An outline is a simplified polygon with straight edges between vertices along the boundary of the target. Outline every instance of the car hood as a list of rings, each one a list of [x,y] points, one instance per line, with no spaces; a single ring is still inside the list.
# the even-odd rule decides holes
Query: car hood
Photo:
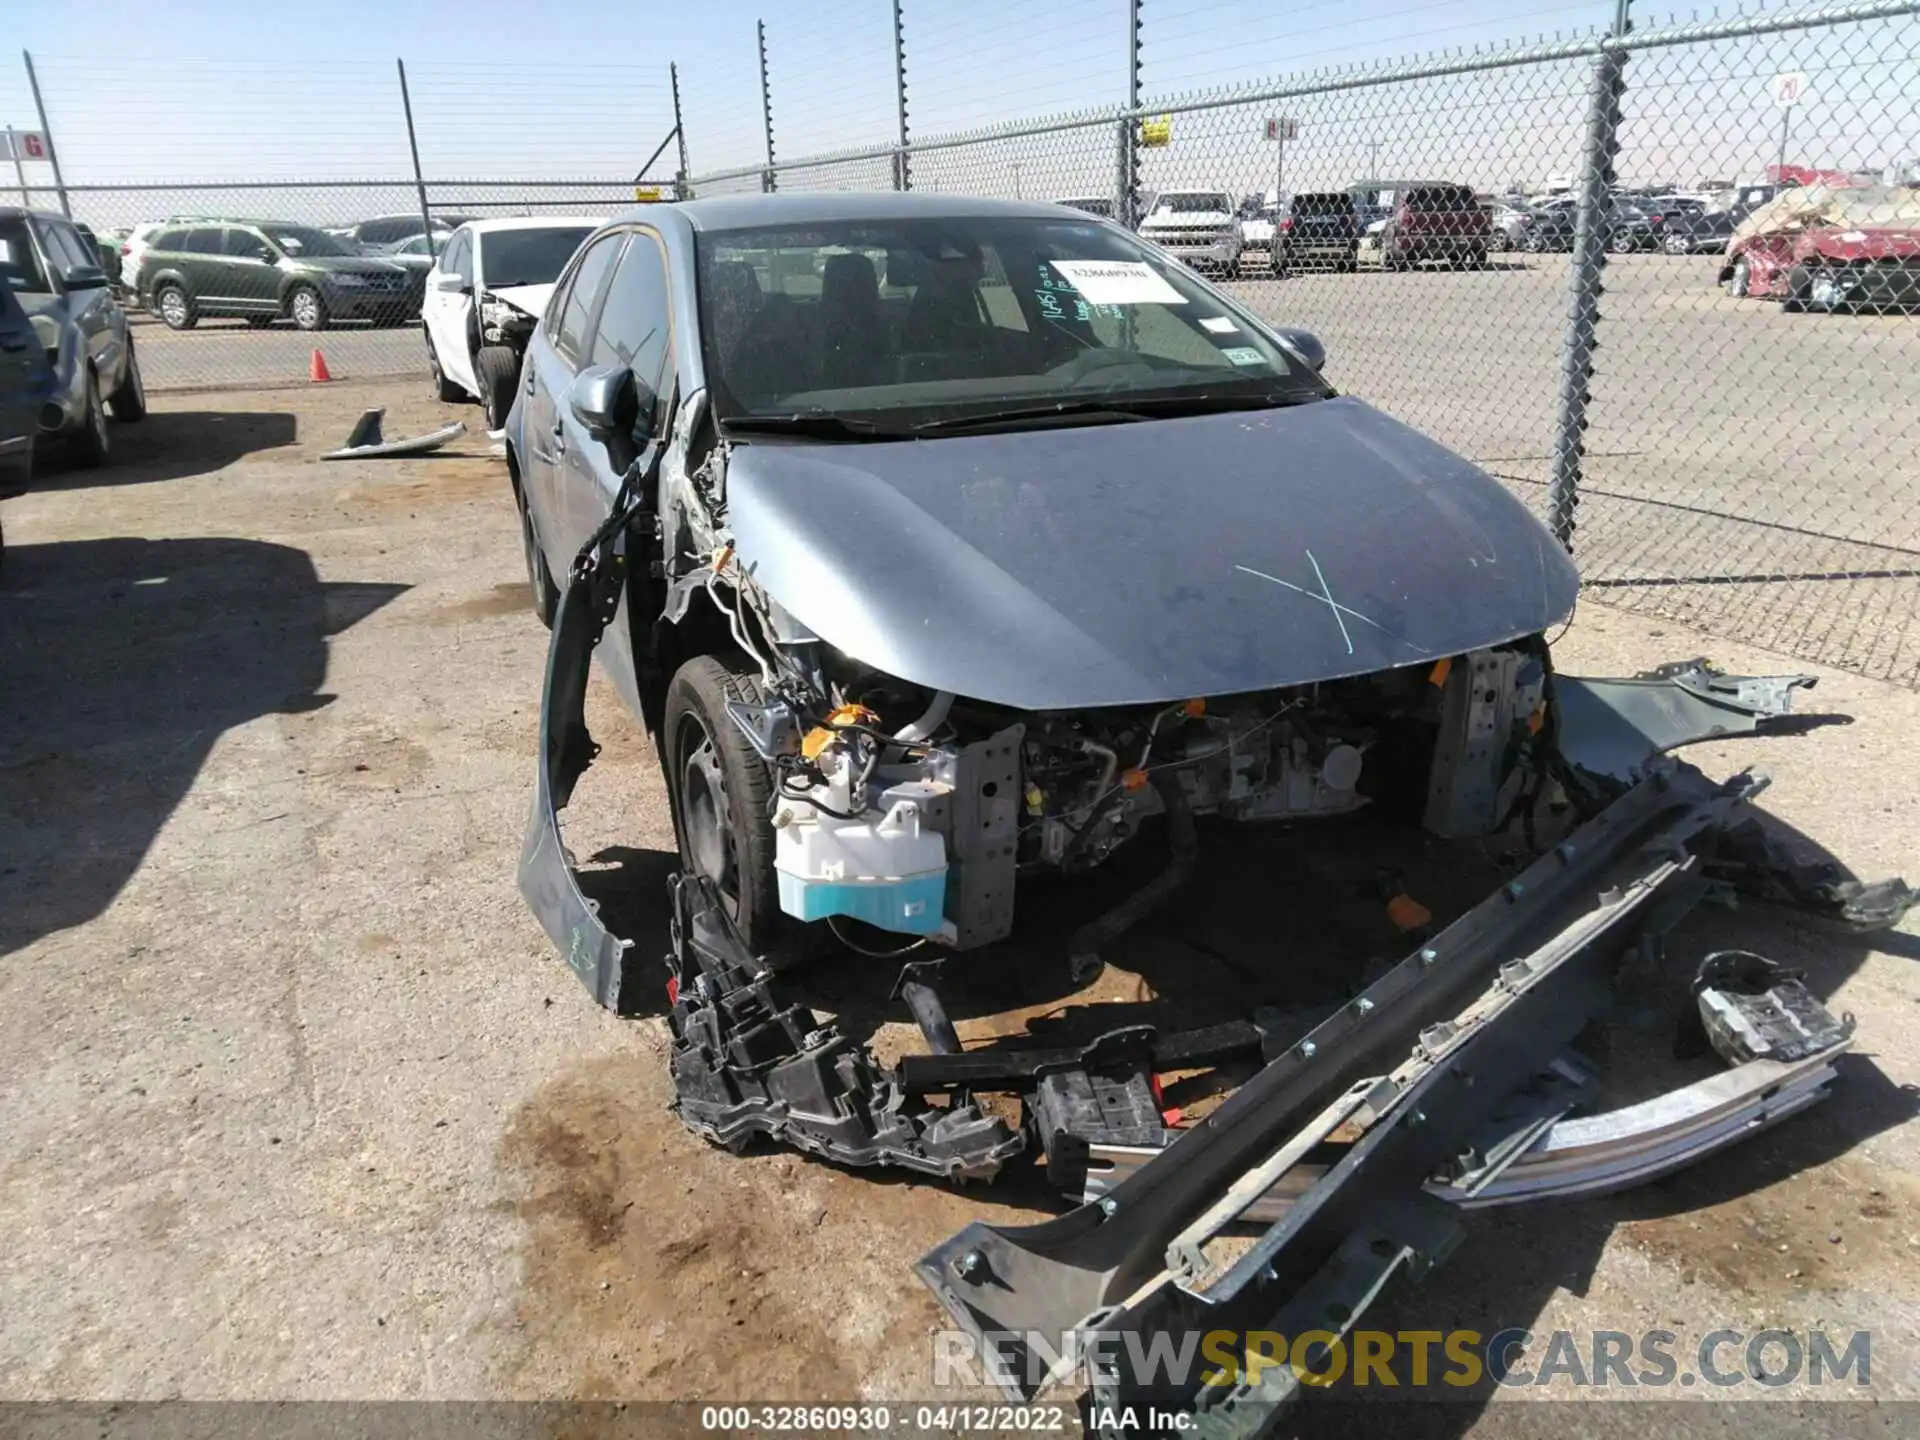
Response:
[[[1539,631],[1570,611],[1578,582],[1570,559],[1529,511],[1489,475],[1415,431],[1353,399],[1337,398],[1276,410],[923,441],[863,444],[757,443],[735,447],[727,471],[728,514],[741,558],[773,599],[816,635],[854,658],[926,687],[1028,710],[1092,708],[1249,692],[1418,664]]]
[[[506,286],[486,286],[486,293],[510,304],[531,316],[538,317],[544,313],[555,287],[554,281],[549,283]]]
[[[1920,230],[1912,227],[1865,227],[1810,230],[1803,235],[1797,249],[1801,256],[1817,254],[1827,258],[1844,262],[1882,260],[1904,261],[1920,258]]]
[[[1142,229],[1167,230],[1218,229],[1232,222],[1234,218],[1228,211],[1215,212],[1167,212],[1150,214],[1142,222]]]

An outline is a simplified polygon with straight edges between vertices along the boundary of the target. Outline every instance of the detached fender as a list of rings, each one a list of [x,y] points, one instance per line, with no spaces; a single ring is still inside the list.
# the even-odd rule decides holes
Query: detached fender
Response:
[[[533,803],[518,869],[519,888],[540,924],[598,1003],[611,1010],[631,1009],[635,986],[633,941],[614,934],[602,920],[598,903],[583,892],[560,831],[559,813],[569,803],[574,786],[600,750],[585,724],[584,703],[594,649],[618,602],[623,565],[608,567],[566,587],[551,632],[539,724],[539,759]],[[660,913],[646,915],[640,933],[663,934],[670,916],[665,888],[656,886],[632,899]]]
[[[1838,722],[1841,717],[1790,715],[1794,691],[1812,689],[1818,677],[1806,674],[1763,677],[1731,676],[1713,668],[1705,659],[1697,659],[1663,666],[1630,678],[1555,677],[1561,757],[1582,771],[1629,784],[1645,777],[1657,756],[1681,746],[1706,740]]]
[[[577,783],[600,751],[585,723],[585,699],[595,649],[621,609],[629,574],[628,552],[636,518],[651,516],[645,504],[660,460],[656,446],[634,463],[606,520],[587,541],[571,566],[551,629],[540,712],[535,793],[518,869],[519,889],[542,927],[598,1003],[611,1010],[632,1010],[639,986],[634,941],[613,933],[601,916],[599,902],[584,892],[561,833],[559,819]],[[622,925],[636,935],[665,937],[671,920],[670,899],[664,886],[648,886],[622,901]]]

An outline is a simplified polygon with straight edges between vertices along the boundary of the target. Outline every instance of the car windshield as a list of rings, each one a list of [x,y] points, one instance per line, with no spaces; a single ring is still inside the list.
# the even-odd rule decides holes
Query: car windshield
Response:
[[[499,288],[552,283],[593,227],[580,226],[562,228],[552,227],[486,232],[479,237],[484,281],[489,288]]]
[[[50,287],[43,272],[23,217],[0,218],[0,276],[17,293],[49,293]]]
[[[1295,214],[1341,214],[1352,213],[1353,203],[1350,197],[1344,194],[1305,194],[1294,197],[1293,208]]]
[[[706,369],[718,418],[773,417],[867,423],[891,432],[1017,415],[1028,424],[1073,410],[1114,417],[1131,405],[1245,406],[1295,403],[1329,394],[1319,377],[1267,336],[1257,323],[1124,233],[1096,222],[1046,218],[957,216],[707,232],[696,238]]]
[[[1164,193],[1156,204],[1154,213],[1189,214],[1231,213],[1234,207],[1223,193]]]
[[[301,258],[317,256],[328,257],[352,256],[359,252],[323,231],[308,227],[268,225],[262,227],[264,233],[281,249],[291,256]]]

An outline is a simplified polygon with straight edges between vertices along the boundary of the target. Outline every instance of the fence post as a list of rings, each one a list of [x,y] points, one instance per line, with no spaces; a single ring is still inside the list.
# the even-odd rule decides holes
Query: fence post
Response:
[[[396,58],[397,69],[413,169],[425,240],[429,256],[435,256],[433,229],[428,201],[418,152],[417,141],[406,74],[403,59]]]
[[[32,208],[32,199],[26,179],[16,130],[10,124],[6,130],[8,150],[12,158],[22,207]]]
[[[680,201],[690,198],[689,190],[690,168],[678,80],[677,62],[670,62],[669,69],[675,133],[677,142],[678,173],[675,178],[675,198]]]
[[[72,211],[57,154],[57,150],[30,52],[23,49],[22,53],[41,132],[45,140],[48,161],[52,171],[55,186],[63,213],[68,219],[72,219]]]
[[[892,0],[892,15],[898,125],[899,150],[895,163],[895,189],[901,191],[911,190],[906,72],[902,7],[902,0]]]
[[[763,173],[762,188],[764,193],[776,192],[777,186],[774,135],[771,108],[771,97],[764,20],[757,20],[756,24],[767,168]]]
[[[1578,201],[1569,288],[1569,305],[1558,400],[1553,467],[1549,488],[1550,524],[1557,541],[1572,551],[1596,338],[1607,253],[1606,219],[1617,149],[1627,50],[1624,42],[1631,28],[1630,0],[1617,0],[1611,43],[1596,58]]]
[[[1139,180],[1138,132],[1140,123],[1141,81],[1142,0],[1129,0],[1128,37],[1128,115],[1121,123],[1119,142],[1119,193],[1116,213],[1121,223],[1136,229],[1140,219],[1138,212]]]

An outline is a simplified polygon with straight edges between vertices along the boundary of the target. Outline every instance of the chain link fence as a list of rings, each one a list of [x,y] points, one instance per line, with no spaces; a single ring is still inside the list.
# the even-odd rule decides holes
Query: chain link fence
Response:
[[[352,113],[340,152],[311,155],[310,180],[240,186],[68,185],[71,211],[101,234],[171,216],[259,216],[345,231],[382,216],[476,216],[616,213],[635,197],[619,155],[684,194],[901,189],[1068,201],[1111,214],[1204,268],[1262,316],[1318,334],[1334,381],[1495,472],[1568,540],[1596,596],[1741,640],[1920,687],[1920,277],[1920,0],[1779,9],[1755,0],[1737,16],[1627,23],[1497,45],[1443,6],[1404,38],[1467,36],[1467,47],[1399,64],[1347,66],[1275,83],[1252,78],[1359,42],[1334,12],[1274,37],[1225,0],[1066,0],[1053,45],[916,0],[846,27],[794,8],[643,76],[613,66],[567,91],[574,132],[608,133],[590,117],[620,115],[619,154],[568,153],[604,178],[552,181],[540,146],[498,119],[500,175],[471,181],[420,179],[461,148],[460,94],[487,77],[422,70],[414,77],[415,145],[398,86],[380,67],[344,67],[313,82]],[[313,341],[292,320],[208,319],[189,332],[143,321],[143,362],[152,388],[301,379]],[[409,296],[390,324],[342,320],[320,340],[335,375],[420,374],[423,360]],[[146,154],[153,137],[94,138],[95,167]],[[531,103],[555,91],[538,76],[515,75]],[[1009,120],[968,129],[984,106]],[[1064,108],[1104,89],[1113,104]],[[77,78],[52,75],[56,104]],[[376,161],[390,181],[354,179]]]
[[[1920,678],[1920,189],[1920,4],[1883,2],[1594,32],[1266,84],[1152,98],[1144,102],[694,176],[694,192],[898,188],[902,167],[912,189],[1068,201],[1132,219],[1271,321],[1312,329],[1326,344],[1330,379],[1488,467],[1570,541],[1591,589],[1613,603],[1913,687]],[[1352,206],[1353,246],[1319,243],[1325,215]],[[1423,228],[1444,240],[1425,259]]]

